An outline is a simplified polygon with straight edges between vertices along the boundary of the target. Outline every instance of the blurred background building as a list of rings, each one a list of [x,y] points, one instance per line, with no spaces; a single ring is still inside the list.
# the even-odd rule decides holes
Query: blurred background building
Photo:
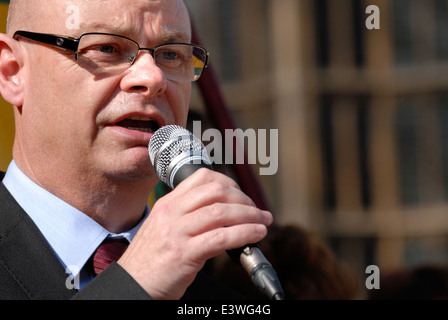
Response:
[[[366,267],[373,264],[379,266],[381,272],[425,264],[448,264],[448,0],[184,0],[190,10],[198,36],[211,53],[211,63],[225,100],[239,129],[279,129],[279,170],[274,176],[258,176],[279,225],[299,225],[315,231],[354,272],[363,287]],[[5,170],[11,158],[13,127],[11,107],[2,102],[0,106],[0,169]],[[380,29],[367,29],[365,23],[369,15],[365,12],[368,5],[377,5],[380,11]],[[191,109],[204,112],[204,103],[195,83]],[[0,3],[1,18],[5,20],[7,3]]]
[[[231,0],[186,0],[201,38],[211,52],[212,62],[227,102],[240,128],[279,128],[279,170],[276,175],[260,177],[274,210],[277,223],[303,225],[318,232],[341,258],[349,264],[363,285],[366,266],[373,264],[378,265],[381,272],[424,264],[444,264],[448,261],[448,2],[444,0],[247,0],[243,1]],[[376,5],[380,10],[380,29],[367,29],[365,23],[367,18],[366,7]]]

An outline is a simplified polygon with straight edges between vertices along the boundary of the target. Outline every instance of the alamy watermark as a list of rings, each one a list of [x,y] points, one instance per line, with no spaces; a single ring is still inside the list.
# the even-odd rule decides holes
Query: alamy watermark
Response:
[[[202,131],[201,121],[193,121],[193,134],[203,142],[209,155],[212,164],[243,164],[245,159],[245,150],[247,150],[247,160],[248,164],[260,164],[259,175],[275,175],[278,169],[278,129],[262,129],[248,129],[244,131],[241,129],[226,129],[224,133],[224,137],[218,129],[210,128]]]
[[[68,15],[66,22],[66,28],[70,30],[75,30],[80,28],[80,11],[79,7],[70,2],[67,2],[66,11]],[[376,5],[367,5],[365,12],[368,16],[365,22],[366,28],[370,30],[375,29],[380,29],[380,8]]]
[[[79,290],[80,288],[80,269],[78,266],[70,265],[72,266],[67,266],[66,271],[68,275],[66,279],[65,285],[68,290],[72,290],[74,289]]]
[[[378,266],[374,265],[370,265],[366,267],[365,273],[370,275],[366,278],[365,284],[366,288],[366,289],[370,290],[375,289],[380,289],[380,270]]]
[[[374,5],[370,5],[366,7],[365,13],[369,15],[365,21],[365,25],[368,30],[376,29],[380,29],[380,10],[378,6]]]
[[[66,20],[66,28],[69,30],[76,30],[80,28],[80,11],[79,7],[75,5],[68,1],[66,9],[66,13],[69,15]]]

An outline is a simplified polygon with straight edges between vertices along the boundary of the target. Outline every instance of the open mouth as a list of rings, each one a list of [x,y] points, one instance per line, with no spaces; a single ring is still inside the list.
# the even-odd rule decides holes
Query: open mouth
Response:
[[[118,126],[120,126],[129,130],[139,131],[142,132],[149,133],[153,133],[158,130],[160,126],[158,122],[152,119],[135,116],[133,116],[133,117],[125,119],[115,124]]]

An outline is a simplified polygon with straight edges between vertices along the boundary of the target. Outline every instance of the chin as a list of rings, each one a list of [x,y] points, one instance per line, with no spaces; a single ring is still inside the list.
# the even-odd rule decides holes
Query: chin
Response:
[[[144,166],[136,166],[125,168],[121,167],[111,171],[110,174],[113,177],[123,180],[137,181],[140,180],[144,181],[147,180],[157,179],[156,175],[151,165],[146,165]]]
[[[111,179],[130,180],[130,181],[145,180],[157,179],[156,175],[148,157],[148,158],[141,160],[135,162],[135,158],[131,159],[127,159],[119,161],[116,159],[110,159],[105,163],[97,167],[98,171],[103,173],[99,174]]]

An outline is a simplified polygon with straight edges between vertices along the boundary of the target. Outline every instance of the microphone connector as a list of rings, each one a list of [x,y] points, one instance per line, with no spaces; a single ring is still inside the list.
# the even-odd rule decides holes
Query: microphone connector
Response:
[[[246,270],[255,286],[272,300],[283,300],[284,293],[277,275],[274,269],[258,247],[254,246],[255,247],[245,247],[240,256],[240,260],[242,267]]]

